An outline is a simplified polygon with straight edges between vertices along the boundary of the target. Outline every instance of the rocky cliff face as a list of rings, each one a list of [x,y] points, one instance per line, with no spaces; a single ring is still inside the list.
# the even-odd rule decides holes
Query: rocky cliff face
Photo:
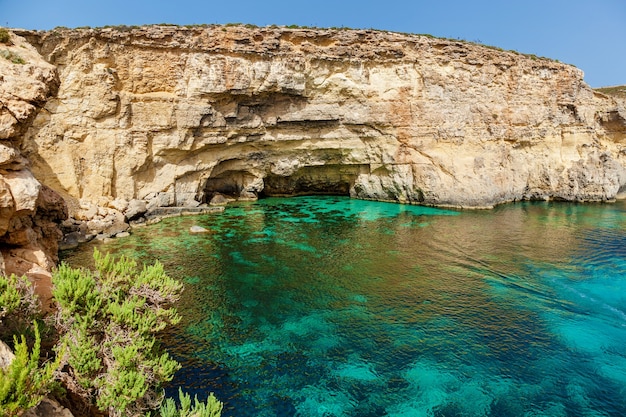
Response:
[[[145,201],[149,208],[164,206],[197,206],[223,194],[246,199],[267,195],[294,195],[306,193],[339,193],[359,198],[462,207],[490,207],[499,203],[527,199],[559,199],[577,201],[604,201],[613,199],[626,189],[626,110],[624,103],[589,89],[580,70],[561,63],[461,42],[385,32],[231,27],[184,28],[158,27],[60,30],[49,32],[20,32],[57,71],[61,86],[30,125],[21,146],[37,178],[66,197],[73,217],[91,221],[92,229],[115,227],[130,201]]]
[[[22,38],[12,35],[7,43],[0,43],[0,274],[27,274],[37,285],[43,281],[43,287],[49,287],[50,270],[57,260],[57,249],[60,236],[58,222],[67,217],[66,204],[57,193],[36,179],[30,169],[29,163],[20,150],[23,145],[23,135],[49,97],[55,95],[59,83],[54,66],[44,61],[35,49]]]

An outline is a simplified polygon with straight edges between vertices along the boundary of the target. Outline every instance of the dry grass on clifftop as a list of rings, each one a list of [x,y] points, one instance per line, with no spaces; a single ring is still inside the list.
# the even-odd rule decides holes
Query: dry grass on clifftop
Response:
[[[604,94],[617,97],[622,99],[626,99],[626,85],[622,85],[620,86],[604,87],[600,88],[596,88],[595,90]]]

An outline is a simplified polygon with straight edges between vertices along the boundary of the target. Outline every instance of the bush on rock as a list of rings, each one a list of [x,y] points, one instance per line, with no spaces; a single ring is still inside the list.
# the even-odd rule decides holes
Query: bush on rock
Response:
[[[223,406],[211,393],[205,403],[195,400],[193,407],[190,396],[180,392],[180,407],[171,399],[164,400],[163,384],[171,380],[181,366],[160,347],[155,336],[169,325],[178,323],[181,319],[173,305],[180,297],[183,287],[181,283],[169,277],[160,262],[138,269],[136,262],[126,257],[115,259],[96,250],[94,254],[95,270],[76,269],[62,263],[53,274],[53,294],[57,307],[54,321],[58,342],[55,347],[56,361],[40,365],[41,340],[37,321],[34,328],[11,327],[15,344],[15,357],[7,368],[0,368],[0,417],[19,415],[25,410],[37,404],[50,391],[56,380],[91,408],[95,408],[112,416],[150,416],[157,412],[164,417],[220,417]],[[38,315],[38,303],[27,278],[0,277],[0,328],[6,330],[6,317],[21,317],[16,322],[23,323]],[[34,333],[33,349],[29,354],[24,332]]]

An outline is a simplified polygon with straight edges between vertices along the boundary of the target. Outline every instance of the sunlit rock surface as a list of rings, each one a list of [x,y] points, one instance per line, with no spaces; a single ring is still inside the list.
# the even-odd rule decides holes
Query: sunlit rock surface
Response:
[[[37,286],[49,287],[50,270],[57,261],[57,244],[61,235],[57,224],[68,215],[63,199],[50,188],[42,184],[46,178],[36,178],[31,171],[29,161],[22,155],[23,136],[35,117],[50,97],[56,94],[59,83],[55,67],[43,60],[35,48],[22,38],[11,34],[9,42],[0,44],[0,147],[0,274],[27,274]]]
[[[124,223],[137,216],[136,208],[145,203],[145,211],[174,206],[195,207],[228,198],[252,200],[264,195],[339,194],[360,198],[459,207],[490,207],[499,203],[527,199],[557,199],[577,201],[609,201],[626,190],[626,109],[623,101],[594,91],[584,83],[581,69],[546,59],[458,41],[367,30],[252,28],[241,26],[178,27],[153,26],[140,28],[60,29],[48,32],[18,31],[49,64],[43,62],[19,88],[37,97],[3,107],[2,135],[20,138],[25,125],[11,122],[21,116],[28,126],[19,150],[12,145],[0,152],[12,166],[25,166],[24,154],[31,161],[34,178],[64,196],[73,219],[65,223],[66,231],[111,235],[125,231]],[[6,200],[3,210],[32,211],[37,187],[29,173],[7,173],[0,185],[0,200]],[[16,187],[24,197],[17,207],[6,187]],[[34,104],[46,104],[38,114]]]

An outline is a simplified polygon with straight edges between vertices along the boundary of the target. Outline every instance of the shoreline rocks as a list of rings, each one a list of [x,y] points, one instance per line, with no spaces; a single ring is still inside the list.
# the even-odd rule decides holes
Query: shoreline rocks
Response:
[[[224,206],[173,207],[156,207],[149,211],[144,211],[138,216],[134,216],[130,221],[125,211],[125,220],[112,225],[107,226],[106,219],[99,218],[96,211],[92,210],[92,206],[85,205],[83,214],[79,219],[71,218],[62,223],[63,238],[59,244],[59,250],[67,250],[75,248],[94,239],[105,241],[114,238],[122,238],[130,236],[133,228],[148,225],[155,224],[166,218],[193,215],[199,215],[213,213],[218,213],[224,211]],[[84,217],[85,213],[92,213],[92,218]],[[146,207],[145,201],[143,204],[134,203],[142,207]],[[115,218],[119,220],[119,212],[114,214]],[[200,229],[192,231],[192,233],[201,233]],[[128,210],[132,207],[129,203]],[[201,232],[209,232],[206,229]],[[106,227],[102,227],[103,222]],[[94,225],[98,227],[91,227]]]

